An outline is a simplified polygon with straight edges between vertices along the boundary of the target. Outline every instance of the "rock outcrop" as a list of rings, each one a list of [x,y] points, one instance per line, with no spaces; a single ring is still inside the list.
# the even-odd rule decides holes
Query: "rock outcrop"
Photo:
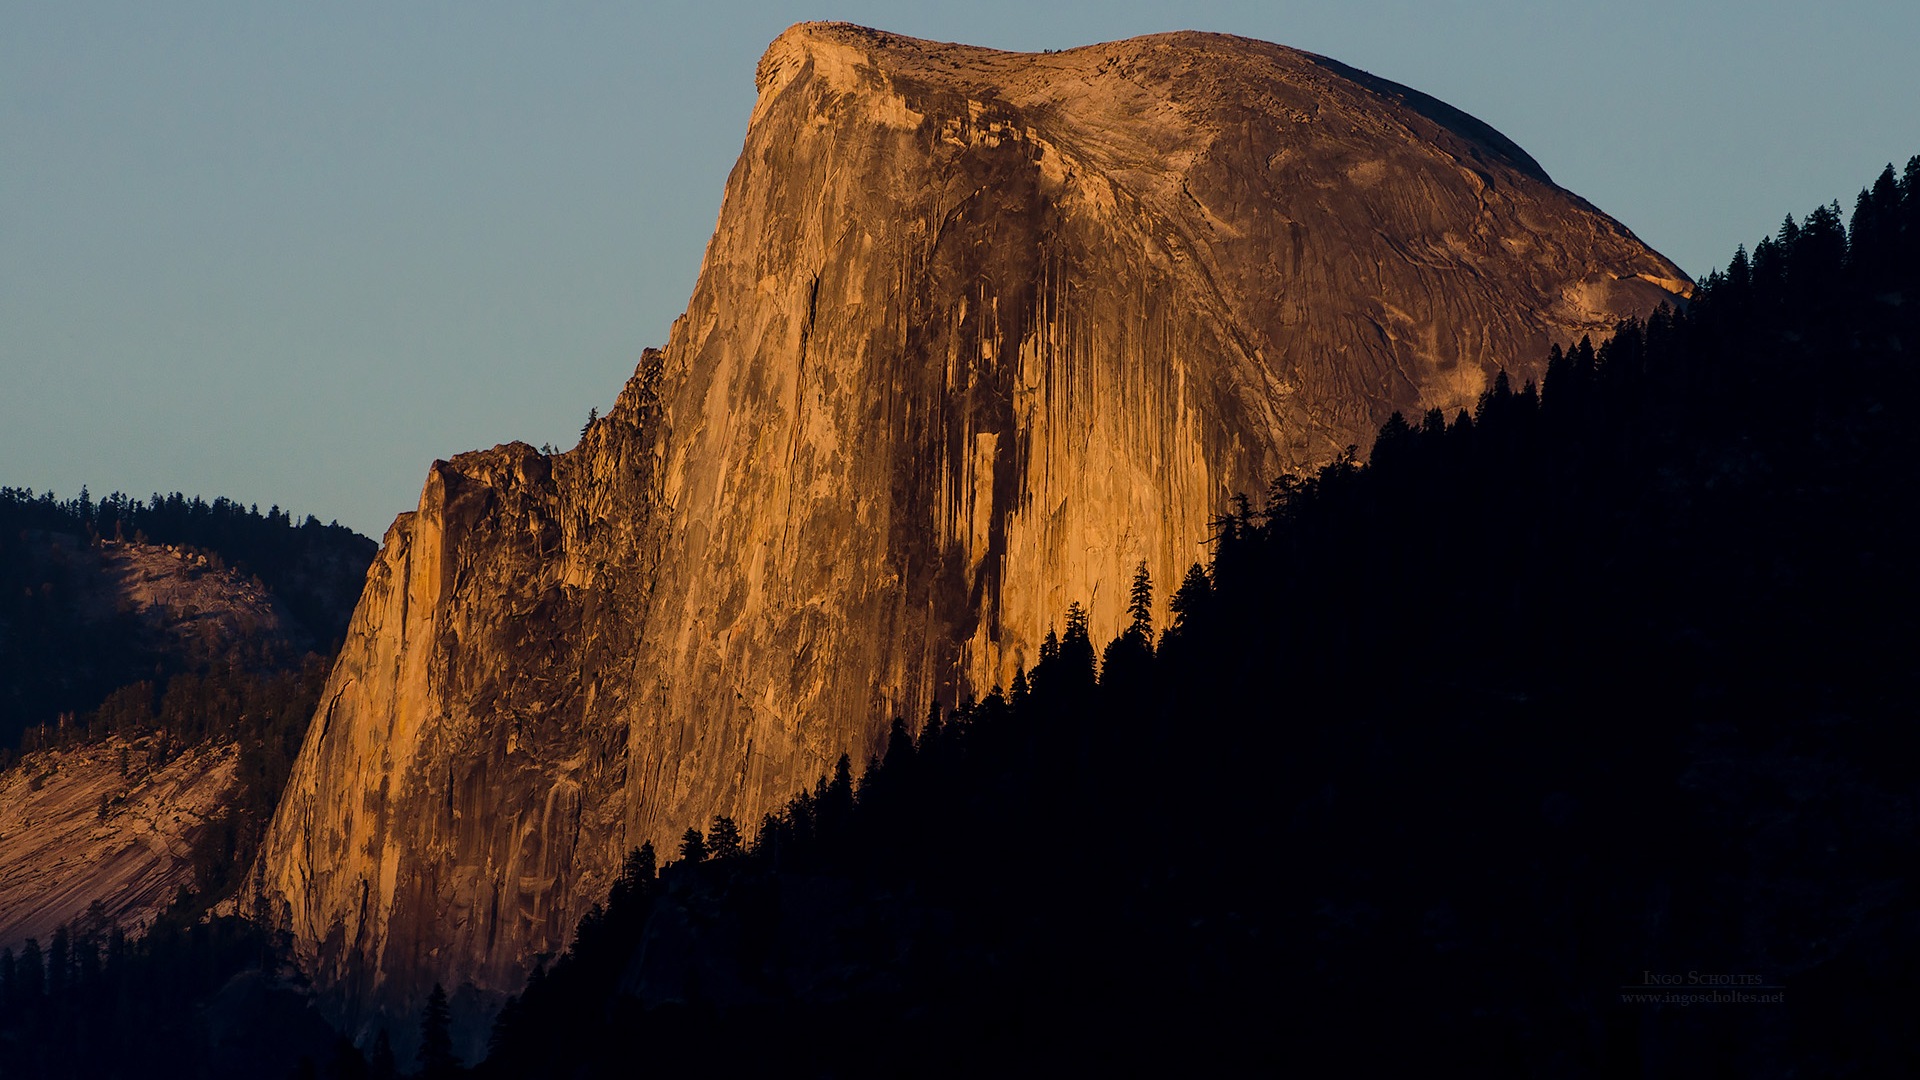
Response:
[[[154,736],[128,742],[116,737],[72,749],[34,752],[0,774],[0,947],[17,948],[30,937],[45,943],[57,927],[76,923],[97,931],[114,922],[130,932],[145,926],[168,907],[180,887],[195,885],[190,852],[195,835],[215,822],[235,785],[238,753],[231,743],[195,745],[172,757],[159,756]]]
[[[1239,493],[1367,442],[1389,412],[1470,406],[1499,369],[1535,377],[1550,343],[1571,341],[1685,292],[1685,276],[1614,221],[1552,184],[1532,158],[1487,126],[1424,95],[1309,54],[1247,39],[1183,32],[1039,55],[935,44],[838,24],[801,24],[774,41],[758,68],[758,100],[688,312],[575,449],[548,458],[518,443],[434,463],[420,505],[390,529],[273,827],[258,876],[318,982],[363,1023],[380,1008],[411,1009],[433,982],[508,993],[605,890],[624,850],[726,813],[749,824],[850,751],[859,760],[877,748],[890,718],[1007,682],[1072,600],[1088,604],[1096,638],[1115,632],[1136,563],[1165,586],[1204,556],[1208,522]]]

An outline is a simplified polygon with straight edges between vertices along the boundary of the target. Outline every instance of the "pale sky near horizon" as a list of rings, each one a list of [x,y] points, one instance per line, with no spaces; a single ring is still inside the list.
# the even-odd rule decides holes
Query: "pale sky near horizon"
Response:
[[[1815,204],[1851,199],[1884,166],[1920,153],[1920,2],[1533,3],[1131,2],[505,4],[501,3],[0,3],[0,484],[76,493],[182,491],[283,507],[380,535],[395,513],[412,508],[431,460],[514,439],[571,446],[590,406],[604,409],[685,306],[754,97],[754,62],[784,26],[809,18],[846,19],[911,35],[1013,49],[1060,48],[1180,28],[1233,32],[1318,52],[1432,94],[1494,125],[1530,152],[1558,182],[1602,208],[1696,276]]]

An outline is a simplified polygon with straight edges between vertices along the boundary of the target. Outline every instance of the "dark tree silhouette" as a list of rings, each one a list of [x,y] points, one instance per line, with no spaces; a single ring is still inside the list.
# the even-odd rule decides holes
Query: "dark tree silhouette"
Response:
[[[387,1030],[383,1026],[376,1034],[369,1060],[369,1073],[372,1080],[394,1080],[399,1074],[397,1062]]]
[[[705,836],[698,828],[689,827],[682,836],[680,851],[681,859],[689,863],[700,863],[708,857],[709,852]]]
[[[712,858],[734,858],[742,853],[742,842],[740,830],[732,818],[723,814],[713,818],[706,841]]]
[[[435,983],[422,1012],[420,1024],[419,1075],[428,1080],[441,1080],[456,1075],[460,1065],[452,1049],[450,1010],[446,993],[440,983]]]
[[[934,708],[915,741],[902,723],[857,780],[849,756],[766,818],[738,856],[659,867],[638,850],[571,942],[498,1016],[486,1076],[600,1076],[631,1071],[800,1076],[982,1074],[1020,1059],[1123,1074],[1314,1071],[1391,1075],[1913,1075],[1910,1006],[1920,931],[1902,901],[1920,891],[1920,846],[1911,827],[1920,630],[1920,428],[1910,421],[1920,382],[1920,157],[1895,179],[1876,180],[1840,241],[1837,207],[1818,208],[1701,282],[1690,304],[1552,352],[1541,388],[1497,380],[1475,408],[1393,425],[1369,464],[1349,455],[1233,502],[1215,525],[1210,561],[1183,578],[1161,640],[1099,670],[1083,608],[1006,693]],[[35,943],[0,964],[0,1039],[9,1076],[219,1075],[210,1023],[271,948],[260,926],[179,908],[138,940],[69,926],[57,963]],[[1629,1000],[1621,987],[1649,973],[1751,973],[1788,988],[1783,1003],[1722,1008]],[[252,1075],[285,1075],[332,1044],[295,1039],[296,1011],[282,1013]]]

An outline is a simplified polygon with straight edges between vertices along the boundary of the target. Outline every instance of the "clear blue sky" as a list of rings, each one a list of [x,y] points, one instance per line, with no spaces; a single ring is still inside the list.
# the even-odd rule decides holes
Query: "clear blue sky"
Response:
[[[1553,174],[1698,276],[1793,212],[1852,195],[1885,164],[1920,152],[1920,3],[1358,3],[1347,2],[599,3],[22,3],[0,0],[0,482],[39,489],[220,494],[340,521],[378,536],[396,512],[412,507],[431,459],[516,438],[570,446],[589,407],[610,405],[645,345],[660,343],[686,302],[752,102],[754,61],[781,28],[807,18],[842,18],[913,35],[1015,49],[1059,48],[1180,27],[1234,32],[1320,52],[1438,96],[1504,130]]]

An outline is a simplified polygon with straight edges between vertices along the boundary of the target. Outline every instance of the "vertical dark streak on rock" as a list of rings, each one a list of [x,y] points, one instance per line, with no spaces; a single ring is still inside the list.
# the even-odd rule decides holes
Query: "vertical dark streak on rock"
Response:
[[[490,883],[489,894],[490,898],[486,923],[486,947],[489,953],[494,949],[498,937],[500,886],[496,879]]]
[[[399,636],[399,647],[396,651],[396,655],[405,649],[407,642],[407,634],[410,622],[410,610],[413,552],[410,529],[396,533],[402,545],[402,567],[396,587],[400,589]]]
[[[330,696],[323,711],[318,742],[324,744],[330,731],[340,698],[351,684],[350,679]]]

